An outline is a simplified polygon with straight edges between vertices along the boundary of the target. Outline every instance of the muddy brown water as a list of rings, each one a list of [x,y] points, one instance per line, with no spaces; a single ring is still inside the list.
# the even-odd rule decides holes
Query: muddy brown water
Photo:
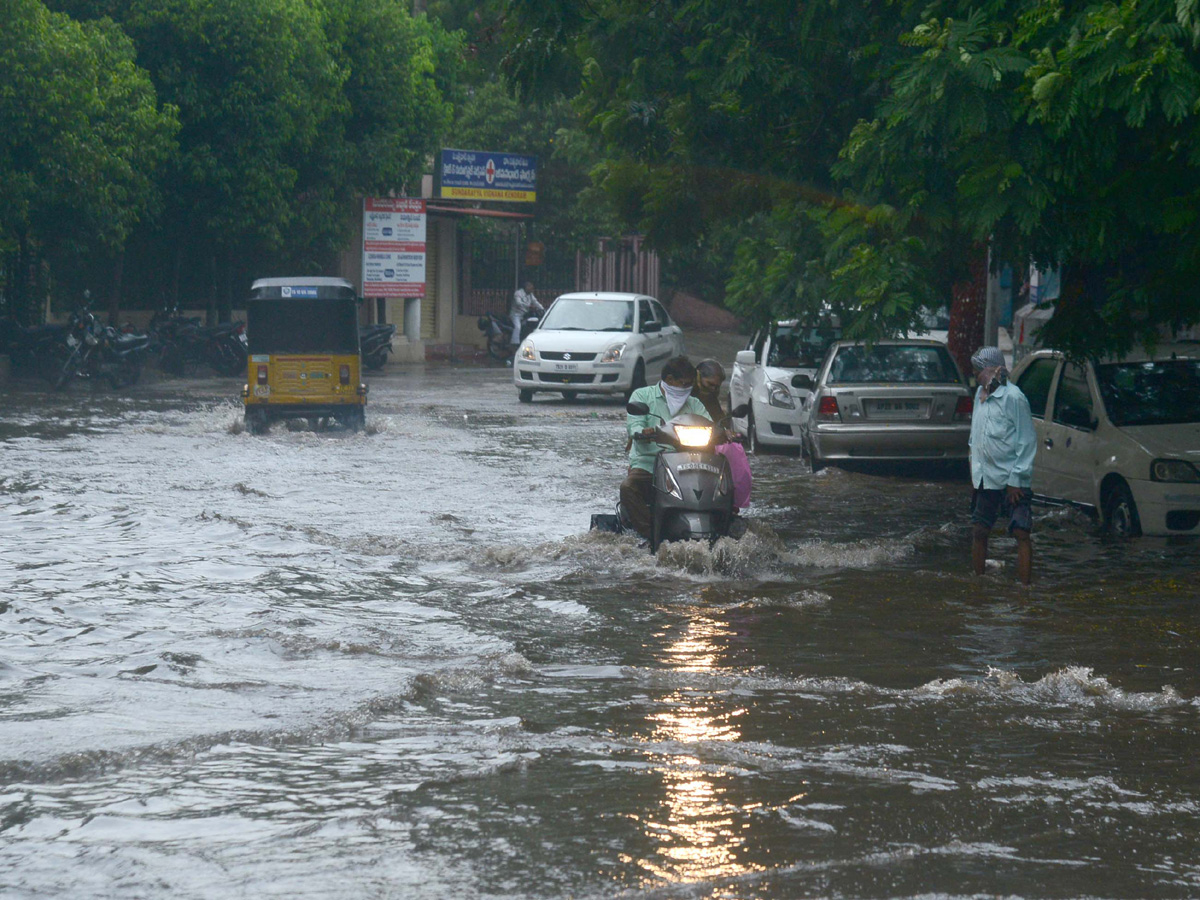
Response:
[[[150,381],[121,396],[85,389],[50,396],[33,383],[0,384],[0,890],[4,897],[897,897],[1200,897],[1197,542],[1177,539],[1108,540],[1081,514],[1038,510],[1034,587],[1014,585],[1012,542],[995,539],[996,564],[982,580],[968,575],[967,486],[959,474],[915,468],[811,474],[795,457],[756,457],[752,532],[740,543],[667,547],[653,558],[627,538],[587,533],[590,513],[610,511],[622,472],[622,405],[610,401],[517,403],[507,370],[436,366],[398,369],[373,380],[367,435],[275,430],[261,438],[242,433],[232,381]]]

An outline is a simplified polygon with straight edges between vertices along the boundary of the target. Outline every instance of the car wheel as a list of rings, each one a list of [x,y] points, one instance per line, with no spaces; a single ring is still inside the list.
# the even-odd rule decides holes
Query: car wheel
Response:
[[[1135,537],[1142,533],[1139,516],[1135,500],[1127,484],[1122,480],[1116,482],[1106,493],[1103,505],[1105,527],[1114,535],[1120,537]]]
[[[638,389],[646,386],[645,369],[643,361],[639,360],[636,365],[630,387],[626,394],[626,401],[628,401],[633,392]]]
[[[518,394],[519,401],[523,403],[530,403],[533,398],[533,391],[526,389],[519,389]]]
[[[579,392],[573,391],[563,391],[562,396],[566,401],[571,402],[576,400]]]
[[[823,470],[827,466],[817,453],[814,445],[810,441],[806,448],[812,472],[817,473]]]
[[[748,454],[756,455],[760,453],[762,449],[757,436],[755,419],[752,412],[747,415],[747,431],[745,444],[745,448]]]

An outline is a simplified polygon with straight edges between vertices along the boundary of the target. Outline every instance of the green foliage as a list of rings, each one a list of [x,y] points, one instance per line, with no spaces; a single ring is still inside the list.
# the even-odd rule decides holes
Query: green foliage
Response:
[[[109,22],[81,24],[49,11],[37,0],[9,0],[0,7],[0,250],[22,252],[23,262],[9,264],[20,269],[38,247],[66,245],[118,247],[158,200],[153,175],[172,149],[172,139],[178,126],[172,106],[160,107],[148,75],[135,65],[133,44]],[[26,302],[20,277],[10,279],[8,297]]]
[[[458,90],[461,50],[458,37],[390,0],[53,0],[59,7],[81,19],[115,20],[137,48],[137,63],[149,72],[159,95],[179,111],[178,146],[157,180],[164,200],[161,216],[135,233],[129,289],[150,304],[177,290],[206,299],[232,293],[240,282],[276,268],[315,272],[327,269],[359,213],[353,198],[360,193],[419,189],[420,179],[452,116],[447,96]]]

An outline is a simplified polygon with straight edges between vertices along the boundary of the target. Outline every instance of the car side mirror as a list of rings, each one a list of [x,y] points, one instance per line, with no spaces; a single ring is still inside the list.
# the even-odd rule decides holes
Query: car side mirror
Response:
[[[752,366],[756,364],[755,353],[753,350],[742,350],[737,353],[735,359],[735,363],[744,366]]]
[[[815,390],[815,384],[811,376],[805,373],[797,373],[792,378],[791,385],[796,388],[809,391]]]
[[[648,415],[650,411],[648,404],[637,401],[632,401],[627,403],[626,410],[629,415],[640,416]]]
[[[735,418],[739,419],[747,417],[751,410],[750,404],[741,404],[733,409],[730,413],[730,418]]]
[[[662,323],[655,321],[642,324],[641,333],[646,334],[662,332]]]

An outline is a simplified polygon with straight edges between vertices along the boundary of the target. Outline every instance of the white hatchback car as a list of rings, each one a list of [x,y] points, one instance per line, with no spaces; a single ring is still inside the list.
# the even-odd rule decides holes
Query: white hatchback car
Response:
[[[581,393],[628,395],[632,390],[660,380],[662,367],[670,358],[684,354],[684,336],[662,305],[652,297],[630,293],[583,292],[560,295],[551,305],[535,330],[521,343],[513,362],[513,382],[521,402],[530,402],[535,392],[556,391],[569,401]]]
[[[1033,476],[1034,496],[1049,502],[1079,506],[1097,515],[1107,528],[1118,535],[1200,534],[1200,344],[1160,346],[1153,355],[1138,352],[1122,358],[1077,364],[1050,350],[1037,351],[1023,358],[1010,377],[1030,401],[1038,443]]]
[[[758,449],[775,448],[800,452],[803,446],[803,426],[811,411],[812,383],[826,350],[840,335],[840,329],[832,322],[819,328],[802,325],[799,320],[780,320],[759,330],[751,339],[746,349],[737,353],[729,381],[731,409],[744,404],[751,406],[746,418],[733,420],[734,429],[747,437],[747,447],[752,453]]]

